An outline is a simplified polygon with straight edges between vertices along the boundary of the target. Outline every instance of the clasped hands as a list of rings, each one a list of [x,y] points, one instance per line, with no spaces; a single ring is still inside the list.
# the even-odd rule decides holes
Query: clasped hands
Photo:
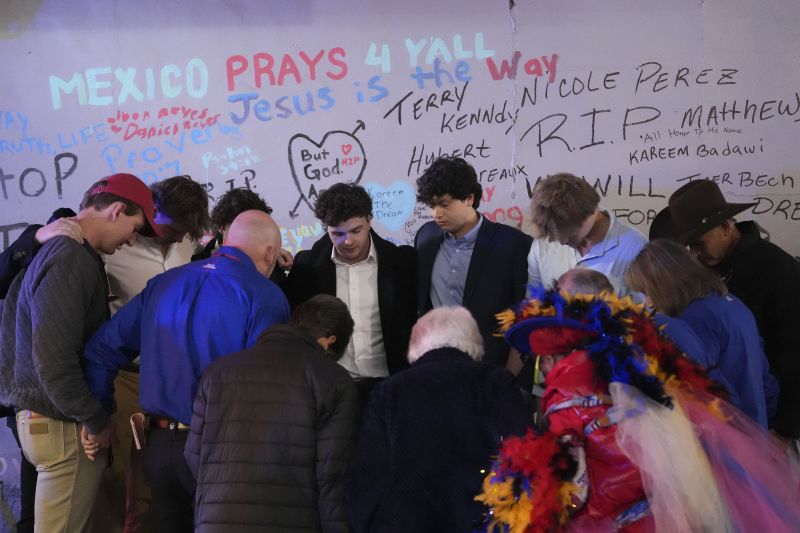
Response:
[[[115,429],[115,424],[112,422],[100,432],[96,434],[91,434],[85,425],[81,427],[81,442],[88,459],[94,461],[97,455],[104,449],[109,448],[112,444],[118,440]]]

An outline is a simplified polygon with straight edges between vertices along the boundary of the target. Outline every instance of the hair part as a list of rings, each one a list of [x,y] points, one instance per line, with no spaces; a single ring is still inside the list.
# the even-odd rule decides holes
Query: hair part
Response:
[[[702,265],[684,246],[666,239],[658,239],[647,243],[631,263],[625,275],[625,282],[632,290],[645,293],[657,310],[671,316],[678,316],[694,300],[714,294],[725,296],[728,291],[721,279],[714,271]]]
[[[230,190],[220,197],[217,203],[212,210],[210,218],[215,231],[221,232],[225,228],[229,226],[238,215],[246,211],[253,210],[261,211],[269,215],[274,211],[258,194],[246,188],[241,187]]]
[[[320,192],[314,207],[314,215],[327,227],[337,226],[352,218],[371,218],[373,211],[372,199],[368,192],[361,186],[354,183],[336,183],[329,188]]]
[[[546,238],[551,241],[557,241],[561,235],[566,235],[580,227],[588,217],[596,211],[599,205],[600,197],[596,190],[583,179],[568,173],[558,173],[547,177],[539,182],[534,188],[531,201],[531,225],[537,238]]]
[[[199,240],[210,226],[210,220],[208,212],[208,196],[202,185],[194,181],[187,175],[179,175],[152,184],[150,188],[153,193],[154,201],[157,210],[169,216],[175,226],[181,231],[189,235],[192,240]]]
[[[345,303],[335,296],[324,294],[318,294],[298,306],[293,313],[289,323],[304,331],[315,340],[323,337],[336,336],[336,340],[329,348],[338,360],[342,356],[348,345],[354,329],[354,322]]]
[[[473,198],[472,207],[478,210],[482,196],[482,187],[478,180],[475,169],[462,158],[445,156],[441,156],[435,160],[416,181],[417,187],[417,201],[429,206],[435,203],[434,198],[440,198],[445,195],[449,195],[454,199],[464,201],[472,194]]]
[[[116,202],[122,202],[125,206],[123,213],[128,216],[133,216],[142,213],[142,209],[139,205],[132,201],[112,193],[102,192],[91,194],[96,188],[105,186],[109,183],[106,177],[91,185],[85,193],[80,205],[81,210],[86,209],[90,207],[97,211],[105,209]]]
[[[480,361],[484,353],[484,342],[477,323],[468,310],[460,306],[444,306],[432,310],[421,317],[412,328],[408,357],[409,363],[414,363],[423,355],[433,350],[441,348],[455,348],[467,354],[475,361]]]

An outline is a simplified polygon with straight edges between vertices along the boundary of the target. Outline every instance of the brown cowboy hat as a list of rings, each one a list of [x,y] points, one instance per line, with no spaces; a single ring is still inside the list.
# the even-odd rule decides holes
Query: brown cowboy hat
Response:
[[[716,183],[706,180],[698,180],[689,182],[678,189],[670,196],[667,207],[660,211],[653,220],[649,234],[650,240],[665,238],[673,240],[685,245],[697,237],[703,234],[739,213],[757,204],[755,203],[728,203]]]

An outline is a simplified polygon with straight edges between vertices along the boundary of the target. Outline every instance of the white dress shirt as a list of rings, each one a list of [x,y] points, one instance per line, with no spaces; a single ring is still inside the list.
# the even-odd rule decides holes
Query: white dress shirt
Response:
[[[561,275],[576,266],[581,257],[579,252],[573,248],[555,241],[549,241],[545,238],[538,238],[533,240],[528,257],[528,283],[535,286],[542,285],[550,289]]]
[[[125,246],[111,255],[103,256],[111,290],[118,298],[110,303],[111,313],[116,313],[120,308],[144,289],[148,281],[157,275],[161,274],[169,269],[189,263],[194,250],[194,243],[189,239],[170,245],[164,256],[161,245],[152,238],[138,236],[133,246]]]
[[[352,265],[344,263],[337,257],[335,247],[330,255],[336,270],[336,296],[346,304],[354,321],[354,332],[344,354],[338,363],[347,370],[353,378],[387,377],[389,374],[382,334],[378,296],[378,258],[370,236],[370,250],[366,259]]]

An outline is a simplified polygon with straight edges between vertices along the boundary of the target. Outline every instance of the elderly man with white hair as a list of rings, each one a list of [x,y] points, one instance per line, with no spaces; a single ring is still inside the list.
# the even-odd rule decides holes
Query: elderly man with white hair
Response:
[[[482,336],[472,315],[464,307],[439,307],[425,314],[412,329],[408,357],[411,367],[387,379],[374,389],[367,409],[353,466],[349,496],[351,523],[356,532],[377,531],[472,531],[480,528],[485,508],[473,499],[480,490],[484,470],[506,435],[523,433],[532,422],[509,371],[480,361],[484,351]]]

